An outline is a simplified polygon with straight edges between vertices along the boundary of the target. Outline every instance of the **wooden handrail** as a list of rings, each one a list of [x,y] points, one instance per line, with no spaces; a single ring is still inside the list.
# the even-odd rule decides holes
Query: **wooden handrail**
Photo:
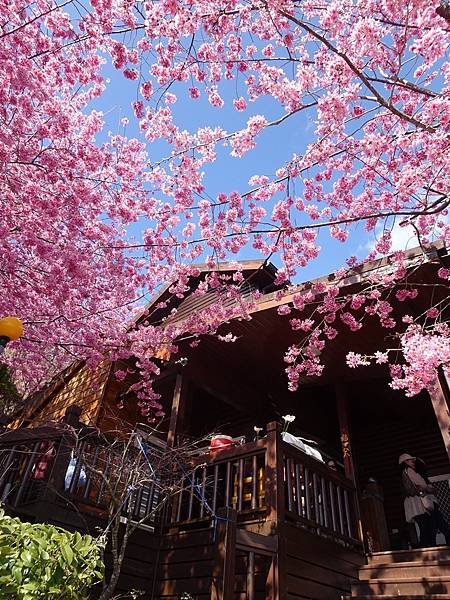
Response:
[[[63,436],[71,433],[71,429],[64,425],[59,427],[47,426],[31,429],[26,429],[6,430],[4,433],[0,434],[0,449],[7,449],[7,448],[17,444],[22,444],[31,443],[42,441],[54,441]]]
[[[350,491],[354,491],[355,487],[352,481],[348,479],[343,475],[331,469],[325,464],[303,452],[295,447],[283,441],[282,444],[283,456],[288,458],[299,459],[304,466],[313,470],[327,479],[344,488]]]
[[[193,458],[193,466],[204,465],[212,465],[218,463],[228,462],[230,460],[251,456],[254,454],[264,452],[267,446],[267,439],[266,438],[255,441],[246,443],[241,445],[233,446],[219,450],[205,450],[204,454],[202,454]]]
[[[183,486],[166,512],[166,524],[170,527],[185,523],[193,524],[214,518],[220,508],[236,509],[238,520],[265,520],[275,534],[279,525],[287,520],[329,537],[330,535],[353,542],[358,540],[358,532],[355,523],[356,493],[354,483],[321,462],[282,440],[281,427],[277,422],[267,425],[267,436],[259,440],[194,456]],[[102,507],[105,503],[104,490],[96,485],[92,474],[85,468],[84,483],[79,487],[79,479],[87,460],[95,463],[102,448],[101,440],[95,437],[87,438],[76,444],[77,438],[72,428],[63,426],[61,428],[43,427],[38,430],[17,430],[0,437],[0,457],[4,456],[2,466],[8,465],[14,479],[8,489],[14,484],[16,502],[28,501],[29,490],[37,488],[34,483],[40,442],[54,442],[54,454],[42,483],[46,484],[45,498],[50,501],[53,490],[58,491],[58,498],[67,495],[74,501],[86,506]],[[143,514],[152,508],[154,490],[150,485],[137,492],[133,500],[136,514]],[[68,490],[65,479],[73,448],[77,462]],[[0,473],[0,498],[5,489],[5,474]],[[14,467],[16,458],[22,452],[21,467]]]

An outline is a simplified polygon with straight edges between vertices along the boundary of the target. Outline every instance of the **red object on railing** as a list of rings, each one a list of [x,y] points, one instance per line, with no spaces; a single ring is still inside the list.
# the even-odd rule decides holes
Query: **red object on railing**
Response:
[[[216,451],[232,447],[233,438],[231,436],[223,435],[216,435],[212,437],[210,447],[210,451]]]

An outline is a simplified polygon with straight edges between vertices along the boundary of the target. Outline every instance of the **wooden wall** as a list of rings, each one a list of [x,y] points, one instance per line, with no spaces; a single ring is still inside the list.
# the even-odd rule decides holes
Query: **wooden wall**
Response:
[[[141,590],[145,592],[140,600],[153,600],[154,596],[153,593],[157,586],[157,578],[158,574],[157,565],[157,559],[159,543],[159,538],[150,531],[144,529],[140,529],[133,533],[128,544],[123,566],[116,590],[116,595],[119,596],[131,590]],[[107,551],[105,558],[105,562],[107,573],[112,563],[112,555]]]
[[[144,590],[143,600],[180,600],[182,592],[190,593],[196,600],[210,600],[217,555],[217,537],[212,529],[195,530],[163,535],[154,534],[151,530],[142,528],[133,533],[128,544],[124,564],[116,591],[117,595],[136,590]],[[278,542],[279,553],[281,598],[285,600],[340,600],[341,596],[349,593],[351,581],[356,580],[358,567],[365,561],[362,554],[349,550],[338,544],[318,537],[304,530],[288,524],[282,524],[279,529]],[[98,519],[79,514],[63,506],[53,505],[52,518],[45,521],[72,531],[89,532],[95,536],[98,525],[105,525]],[[231,587],[233,600],[247,600],[248,584],[249,548],[237,548],[235,556],[235,569]],[[271,592],[266,592],[266,583],[270,577],[272,557],[261,553],[255,547],[254,562],[254,600],[272,600]],[[112,562],[111,554],[107,548],[105,559],[108,575]],[[24,520],[34,520],[28,515],[18,515]],[[42,507],[48,516],[49,503]],[[93,598],[98,596],[94,589]]]
[[[336,543],[323,539],[304,530],[285,524],[280,531],[280,554],[281,568],[285,578],[286,594],[287,600],[303,599],[308,600],[340,600],[342,596],[350,593],[351,582],[357,580],[358,569],[364,562],[364,556],[360,553],[348,549]]]
[[[183,592],[191,593],[196,600],[209,600],[212,578],[214,554],[213,530],[202,530],[177,534],[162,536],[158,556],[158,580],[155,598],[167,600],[178,600]]]
[[[352,431],[354,443],[354,456],[357,467],[360,488],[363,489],[371,476],[380,484],[384,494],[384,507],[392,549],[399,549],[409,542],[408,528],[405,522],[400,470],[398,463],[399,454],[406,452],[421,458],[426,462],[430,476],[450,473],[450,467],[444,444],[429,397],[425,393],[412,398],[407,398],[399,392],[395,394],[380,390],[379,401],[363,399],[354,400],[352,408]]]
[[[69,375],[67,380],[55,392],[36,412],[31,418],[29,426],[36,427],[49,422],[56,421],[60,421],[64,415],[67,408],[72,404],[76,404],[82,409],[81,420],[85,423],[91,425],[95,424],[97,415],[108,379],[110,370],[110,363],[104,359],[93,371],[83,364],[77,367],[74,373]]]

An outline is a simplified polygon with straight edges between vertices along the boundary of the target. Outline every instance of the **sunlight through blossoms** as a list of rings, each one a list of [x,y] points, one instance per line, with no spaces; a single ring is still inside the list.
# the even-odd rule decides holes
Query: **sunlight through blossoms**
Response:
[[[200,261],[212,269],[221,261],[257,256],[277,263],[280,295],[302,277],[302,269],[322,256],[322,233],[347,246],[348,259],[330,282],[317,284],[278,311],[289,319],[299,342],[286,349],[285,360],[289,389],[296,390],[302,376],[322,374],[321,351],[342,330],[358,333],[370,317],[388,332],[398,331],[396,350],[385,355],[391,365],[392,385],[413,394],[433,384],[437,367],[448,369],[450,357],[444,302],[428,306],[429,313],[404,322],[393,317],[392,299],[407,304],[421,293],[420,283],[409,283],[406,252],[395,249],[390,269],[372,273],[358,295],[346,296],[341,290],[348,273],[392,251],[392,228],[408,226],[422,246],[431,241],[449,244],[450,103],[449,16],[431,0],[325,0],[263,0],[249,3],[236,0],[87,1],[7,0],[1,7],[0,63],[1,281],[0,314],[17,314],[25,323],[25,336],[6,353],[21,387],[31,393],[73,360],[86,360],[93,368],[106,354],[112,359],[133,359],[141,378],[135,389],[142,403],[156,412],[160,407],[151,381],[160,368],[155,356],[162,347],[175,354],[181,334],[195,341],[236,317],[251,319],[252,298],[243,303],[240,291],[245,282],[237,264],[235,277],[211,271],[195,292],[198,296],[219,289],[221,301],[179,322],[151,323],[151,315],[134,322],[151,296],[169,281],[173,297],[183,298]],[[226,155],[241,162],[273,131],[285,125],[309,129],[288,161],[273,153],[271,170],[253,172],[246,187],[236,186],[231,172],[223,175],[220,192],[208,189],[208,171]],[[104,130],[105,115],[97,108],[109,92],[104,73],[107,66],[134,92],[126,122],[133,120],[137,137]],[[193,129],[183,121],[179,106],[196,102],[206,121]],[[356,255],[354,237],[358,229],[376,234],[377,240],[364,256]],[[228,109],[236,114],[236,129],[220,119]],[[350,366],[383,358],[348,356]],[[438,286],[448,286],[448,273],[441,264]],[[233,335],[220,331],[220,340],[233,343]],[[314,303],[314,315],[302,313]]]

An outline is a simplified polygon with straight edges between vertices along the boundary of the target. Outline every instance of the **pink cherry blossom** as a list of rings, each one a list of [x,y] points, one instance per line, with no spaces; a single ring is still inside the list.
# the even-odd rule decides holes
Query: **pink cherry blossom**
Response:
[[[143,412],[152,418],[161,410],[152,382],[160,367],[155,355],[165,347],[172,356],[178,352],[178,338],[187,331],[193,345],[234,318],[250,319],[257,293],[242,302],[239,277],[213,275],[217,263],[255,255],[278,263],[277,285],[285,286],[274,295],[280,303],[288,288],[293,294],[288,308],[277,308],[280,316],[289,314],[295,340],[284,349],[289,390],[296,390],[303,375],[320,376],[324,368],[320,357],[325,346],[344,331],[356,336],[366,322],[376,323],[397,344],[392,348],[375,348],[371,358],[352,353],[346,361],[352,366],[389,360],[393,385],[411,394],[433,386],[437,368],[448,369],[448,336],[442,302],[415,309],[426,290],[411,280],[410,275],[429,259],[439,290],[448,283],[449,270],[441,256],[419,256],[411,266],[404,245],[398,250],[397,237],[413,230],[414,243],[449,245],[448,194],[450,111],[450,67],[445,54],[448,48],[448,21],[432,3],[416,0],[406,3],[332,0],[323,6],[310,1],[272,0],[260,4],[232,3],[226,6],[206,0],[155,2],[93,2],[80,12],[71,2],[38,1],[31,7],[25,0],[10,0],[2,5],[0,48],[0,278],[1,282],[0,315],[15,314],[25,322],[25,337],[9,346],[5,355],[25,393],[35,390],[76,359],[94,369],[106,359],[133,361],[140,376],[135,389]],[[166,282],[178,303],[191,291],[193,276],[199,281],[198,262],[205,262],[212,271],[192,292],[199,295],[220,291],[220,301],[180,322],[175,319],[177,309],[170,303],[159,309],[170,311],[163,324],[141,316],[145,304]],[[313,289],[295,287],[307,267],[322,257],[328,241],[339,241],[344,256],[341,269]],[[130,106],[122,108],[112,132],[98,106],[117,106],[103,72],[110,67],[130,95]],[[263,166],[244,162],[280,126],[295,137],[295,153],[279,152],[274,142]],[[210,175],[225,157],[249,168],[244,178],[236,178],[228,166],[215,190]],[[345,290],[367,268],[367,275],[356,295]],[[196,100],[196,124],[187,119],[183,104]],[[355,232],[367,233],[368,247],[355,243]],[[385,259],[378,270],[368,268],[375,259]]]

